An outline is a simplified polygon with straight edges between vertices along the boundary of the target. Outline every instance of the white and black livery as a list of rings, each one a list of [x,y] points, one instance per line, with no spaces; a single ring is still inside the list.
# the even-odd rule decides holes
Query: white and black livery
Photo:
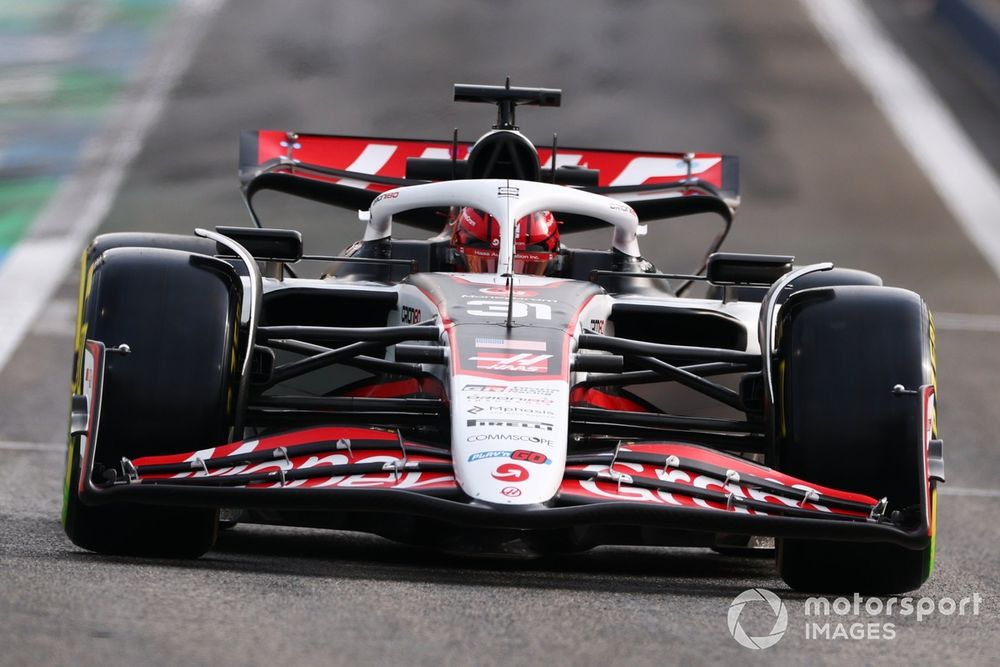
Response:
[[[756,537],[775,537],[780,575],[795,589],[894,593],[919,588],[933,567],[937,483],[943,481],[942,448],[936,429],[934,327],[922,298],[867,273],[819,264],[797,267],[789,256],[718,253],[739,202],[736,158],[720,154],[619,151],[534,145],[515,126],[517,105],[558,106],[559,90],[510,87],[456,85],[455,99],[497,104],[495,127],[474,142],[389,139],[256,131],[241,136],[240,173],[253,227],[197,230],[194,235],[106,234],[84,252],[63,520],[68,536],[78,546],[102,552],[196,557],[213,546],[222,509],[229,520],[360,530],[453,552],[532,556],[616,543],[744,548]],[[263,228],[252,202],[260,190],[275,190],[357,211],[365,226],[364,237],[341,256],[305,255],[293,220]],[[640,237],[659,233],[654,220],[707,212],[718,214],[723,228],[697,272],[661,272],[640,253]],[[593,250],[566,248],[552,232],[606,228],[609,247]],[[394,221],[430,230],[427,241],[393,239]],[[296,278],[297,264],[323,262],[323,278]],[[537,218],[549,245],[533,247],[530,236]],[[464,223],[483,244],[455,243]]]

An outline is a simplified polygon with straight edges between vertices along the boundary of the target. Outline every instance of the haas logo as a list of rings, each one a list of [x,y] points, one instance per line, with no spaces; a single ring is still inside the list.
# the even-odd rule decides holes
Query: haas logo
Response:
[[[530,353],[509,354],[486,352],[481,352],[476,356],[470,357],[469,361],[476,361],[476,369],[506,371],[528,373],[548,373],[548,359],[554,355],[544,354],[535,355]]]
[[[491,475],[496,479],[505,482],[521,482],[526,480],[529,476],[528,471],[523,467],[519,465],[510,463],[499,465]]]

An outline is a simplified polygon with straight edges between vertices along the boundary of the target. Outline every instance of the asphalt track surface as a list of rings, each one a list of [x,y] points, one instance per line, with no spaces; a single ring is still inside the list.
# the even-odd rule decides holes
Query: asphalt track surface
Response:
[[[525,111],[518,117],[528,134],[541,142],[558,130],[561,143],[607,147],[720,150],[742,156],[744,203],[728,249],[795,254],[801,262],[827,259],[880,273],[888,283],[918,290],[939,315],[940,422],[947,449],[948,484],[941,497],[937,570],[919,594],[936,598],[981,595],[980,615],[869,619],[864,613],[832,621],[895,623],[895,639],[807,640],[802,596],[786,590],[768,559],[733,558],[685,549],[605,548],[578,556],[524,563],[461,560],[353,534],[243,526],[225,532],[216,549],[198,561],[178,562],[106,557],[79,551],[66,540],[58,523],[75,280],[71,266],[51,267],[69,275],[0,378],[0,665],[547,664],[803,663],[822,664],[988,664],[1000,653],[1000,523],[997,375],[1000,370],[1000,283],[932,191],[862,87],[835,56],[796,2],[511,2],[457,4],[240,0],[221,8],[133,167],[102,229],[189,232],[193,227],[244,223],[235,180],[236,133],[255,127],[414,137],[447,137],[455,125],[470,139],[486,128],[490,109],[449,102],[453,82],[493,83],[510,73],[515,84],[564,88],[563,108]],[[752,586],[775,590],[788,605],[789,631],[777,645],[764,651],[745,650],[730,637],[725,618],[732,598]],[[950,71],[948,101],[981,124],[998,118],[978,84],[960,68]],[[307,237],[334,250],[360,234],[357,222],[327,216],[325,235],[311,219]],[[650,231],[644,253],[672,270],[676,248],[673,229]],[[925,61],[965,57],[946,39],[916,42]],[[904,41],[915,31],[887,2],[876,7]],[[763,616],[747,630],[765,632],[771,625]]]

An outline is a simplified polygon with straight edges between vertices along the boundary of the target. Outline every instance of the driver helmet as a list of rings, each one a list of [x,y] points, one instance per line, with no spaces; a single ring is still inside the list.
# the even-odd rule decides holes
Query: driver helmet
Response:
[[[458,269],[473,273],[488,273],[497,271],[500,242],[500,223],[493,216],[469,207],[461,207],[454,216],[451,243],[457,254]],[[515,224],[515,243],[514,272],[520,274],[547,275],[556,268],[560,244],[559,240],[558,223],[550,211],[539,211],[519,219]]]

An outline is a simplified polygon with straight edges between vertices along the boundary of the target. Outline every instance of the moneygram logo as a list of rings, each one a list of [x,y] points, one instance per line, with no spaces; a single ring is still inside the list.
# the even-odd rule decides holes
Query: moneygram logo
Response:
[[[785,633],[788,622],[788,614],[785,605],[777,595],[767,589],[756,588],[743,591],[731,602],[727,619],[730,633],[739,644],[750,649],[766,649],[777,643]],[[741,625],[741,619],[761,618],[774,619],[770,632],[759,636],[750,636]]]

